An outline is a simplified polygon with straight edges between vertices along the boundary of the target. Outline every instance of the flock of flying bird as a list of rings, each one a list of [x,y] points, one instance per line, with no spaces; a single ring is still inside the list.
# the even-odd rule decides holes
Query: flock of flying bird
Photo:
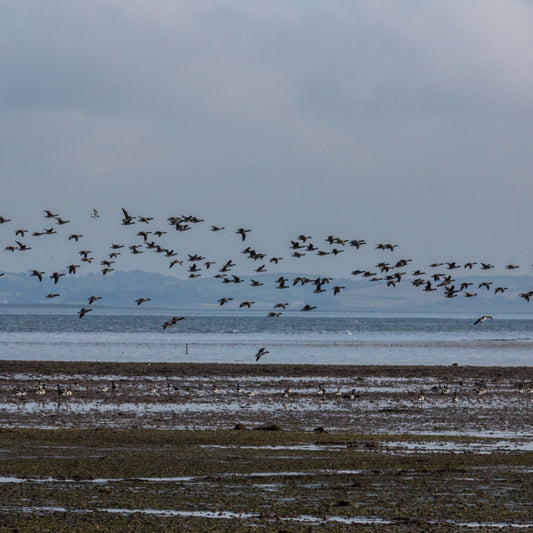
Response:
[[[112,274],[121,255],[127,253],[135,255],[151,252],[161,255],[168,263],[168,268],[185,267],[188,278],[210,275],[229,287],[233,284],[240,284],[248,281],[251,287],[263,287],[260,275],[268,271],[267,265],[280,263],[284,258],[277,256],[270,256],[247,245],[240,253],[255,266],[249,281],[234,271],[237,264],[231,259],[220,264],[197,253],[187,254],[180,257],[174,249],[162,245],[162,238],[169,232],[183,233],[204,222],[200,217],[189,215],[167,217],[167,230],[152,229],[154,217],[134,216],[122,207],[121,226],[137,226],[136,242],[125,244],[113,242],[104,257],[97,260],[92,251],[84,248],[78,250],[79,262],[74,262],[54,272],[46,273],[36,268],[30,270],[30,275],[41,282],[46,275],[58,286],[63,277],[77,274],[82,265],[99,261],[101,275]],[[459,270],[470,271],[477,265],[484,272],[494,268],[493,264],[481,262],[468,262],[462,265],[454,261],[429,264],[430,273],[409,267],[413,259],[402,258],[392,261],[380,261],[371,269],[353,269],[350,276],[372,282],[382,282],[388,287],[395,287],[407,278],[410,284],[428,293],[441,290],[445,298],[465,297],[470,298],[477,296],[476,290],[492,291],[496,294],[508,291],[506,286],[493,286],[493,282],[484,280],[478,283],[455,280],[453,272]],[[287,253],[297,261],[310,253],[320,257],[337,256],[350,250],[357,251],[368,245],[364,239],[346,238],[330,235],[318,247],[310,235],[301,234],[290,240]],[[17,227],[11,229],[13,240],[3,249],[10,253],[31,252],[31,238],[45,238],[59,233],[59,229],[72,223],[57,213],[45,209],[43,217],[49,227],[35,231]],[[292,286],[310,286],[315,294],[329,291],[335,296],[341,293],[346,287],[334,283],[331,276],[297,276],[291,280],[282,275],[275,281],[277,290],[288,289]],[[89,304],[77,311],[80,319],[93,310],[92,305],[102,297],[92,294],[87,300]],[[245,246],[251,230],[241,227],[233,230],[241,246]],[[278,318],[290,304],[282,300],[274,305],[268,316]],[[390,243],[377,243],[374,248],[385,253],[395,252],[398,245]],[[83,243],[83,234],[66,231],[67,241]],[[164,330],[183,320],[184,316],[174,316],[161,325]],[[255,303],[251,300],[239,302],[238,307],[250,309]],[[518,293],[519,297],[529,302],[533,295],[532,291]],[[9,228],[11,219],[0,216],[0,227]],[[234,300],[230,295],[217,300],[220,307]],[[317,309],[314,305],[306,304],[298,308],[304,313]],[[141,296],[134,301],[138,306],[150,301],[150,297]],[[255,356],[256,362],[269,351],[262,347]],[[223,226],[211,225],[210,231],[215,233],[226,230]],[[101,218],[99,212],[95,208],[88,216],[93,219]],[[476,320],[475,325],[493,317],[485,315]],[[517,270],[519,265],[506,264],[506,270]],[[52,299],[60,295],[56,292],[50,292],[45,298]]]

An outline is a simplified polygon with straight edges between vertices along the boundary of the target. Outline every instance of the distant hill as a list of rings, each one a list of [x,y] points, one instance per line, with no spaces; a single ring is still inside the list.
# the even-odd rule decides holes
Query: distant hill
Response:
[[[410,280],[404,280],[395,287],[387,287],[383,281],[372,282],[362,279],[336,279],[324,285],[325,293],[313,294],[314,285],[292,286],[293,274],[285,274],[290,288],[283,290],[277,289],[276,280],[281,274],[262,274],[253,276],[264,286],[254,287],[250,286],[250,277],[243,277],[243,283],[222,283],[220,279],[210,278],[182,279],[144,271],[117,271],[109,275],[91,274],[62,277],[57,284],[47,277],[41,282],[28,274],[7,273],[0,278],[0,305],[36,305],[86,305],[88,297],[94,295],[103,297],[97,305],[136,308],[134,301],[138,298],[151,298],[150,302],[144,303],[142,309],[163,308],[190,310],[220,310],[217,300],[224,297],[234,298],[223,309],[238,309],[241,301],[253,301],[252,310],[271,310],[276,302],[288,303],[291,310],[298,310],[305,304],[316,305],[319,311],[355,312],[368,313],[376,312],[413,313],[504,313],[533,314],[533,301],[529,303],[518,297],[518,293],[533,290],[533,278],[529,276],[494,276],[489,278],[473,277],[456,278],[456,287],[463,281],[472,282],[471,292],[477,293],[477,297],[467,298],[462,294],[450,299],[445,298],[442,291],[426,292],[411,285]],[[486,279],[492,281],[491,290],[478,287],[478,283]],[[339,295],[334,296],[331,288],[335,285],[344,286]],[[503,294],[493,294],[496,286],[508,287]],[[59,293],[58,297],[51,299],[45,298],[48,293]]]

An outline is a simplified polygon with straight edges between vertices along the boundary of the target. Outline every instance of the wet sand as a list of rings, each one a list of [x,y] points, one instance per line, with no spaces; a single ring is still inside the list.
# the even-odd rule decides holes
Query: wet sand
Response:
[[[347,526],[373,531],[485,531],[506,529],[516,531],[533,525],[531,517],[533,454],[532,420],[533,416],[533,367],[470,367],[175,364],[0,361],[0,479],[4,501],[0,506],[0,530],[42,530],[43,524],[56,530],[136,530],[244,531],[254,527],[290,531],[345,530]],[[57,385],[72,396],[58,395]],[[46,393],[37,395],[38,386],[44,387]]]

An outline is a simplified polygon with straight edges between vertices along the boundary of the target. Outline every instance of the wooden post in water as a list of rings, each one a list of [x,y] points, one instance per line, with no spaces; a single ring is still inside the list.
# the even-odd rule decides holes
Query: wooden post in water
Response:
[[[188,354],[188,343],[186,343],[185,347],[186,351],[185,352],[187,356]]]

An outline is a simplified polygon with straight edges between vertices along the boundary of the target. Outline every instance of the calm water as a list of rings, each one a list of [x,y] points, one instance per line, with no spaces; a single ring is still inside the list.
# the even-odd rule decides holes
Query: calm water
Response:
[[[165,330],[161,326],[172,315],[166,314],[125,315],[103,310],[79,319],[75,311],[67,310],[51,313],[27,312],[23,309],[4,308],[0,313],[0,358],[25,360],[76,360],[164,362],[255,362],[254,355],[261,346],[270,351],[261,361],[277,363],[384,364],[449,364],[454,363],[476,365],[533,365],[533,319],[513,318],[489,320],[474,327],[472,318],[426,317],[370,317],[288,314],[278,318],[269,318],[262,315],[194,315]]]

